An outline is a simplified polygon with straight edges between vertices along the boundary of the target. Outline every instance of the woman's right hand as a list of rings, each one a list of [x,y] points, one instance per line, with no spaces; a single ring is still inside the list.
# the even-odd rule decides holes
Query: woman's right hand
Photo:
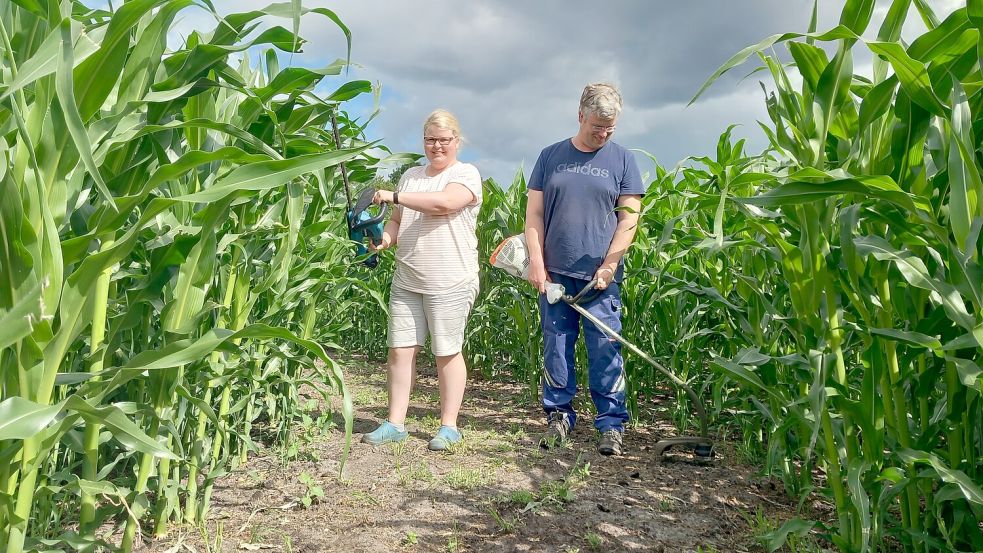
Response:
[[[377,205],[381,205],[384,203],[390,203],[390,204],[394,202],[394,192],[386,190],[377,190],[373,197],[372,202]]]
[[[530,264],[527,279],[540,293],[545,293],[545,283],[550,281],[548,274],[542,261],[538,262],[539,263],[531,261]]]
[[[386,249],[392,245],[392,239],[389,233],[384,232],[381,240],[379,244],[374,243],[374,241],[370,240],[367,246],[368,250],[373,253],[377,253],[385,249]]]

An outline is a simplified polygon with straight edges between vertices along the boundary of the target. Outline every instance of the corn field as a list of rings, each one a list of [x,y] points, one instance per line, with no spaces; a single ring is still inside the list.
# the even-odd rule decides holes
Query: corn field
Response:
[[[28,550],[91,550],[117,546],[129,552],[140,535],[162,535],[171,521],[202,523],[215,481],[242,461],[263,434],[282,444],[304,407],[297,391],[310,380],[324,382],[344,398],[343,418],[349,435],[353,414],[337,364],[324,351],[347,323],[318,320],[318,303],[354,284],[346,268],[354,259],[344,236],[338,166],[344,161],[354,182],[370,179],[381,147],[364,141],[364,123],[349,119],[343,102],[373,91],[369,82],[341,80],[350,53],[321,70],[279,66],[305,43],[297,33],[300,17],[327,17],[352,44],[349,30],[332,11],[287,4],[221,17],[208,4],[186,0],[133,0],[112,11],[94,10],[74,1],[18,0],[0,3],[0,55],[3,84],[0,94],[0,227],[3,239],[0,254],[0,549],[12,553]],[[211,32],[192,32],[178,50],[168,49],[167,37],[176,19],[193,5],[213,12],[215,23]],[[290,28],[272,24],[255,33],[261,17],[276,17]],[[337,121],[342,146],[333,141],[331,120]],[[109,526],[114,544],[96,530]]]
[[[288,443],[293,422],[305,412],[300,387],[323,381],[339,396],[348,435],[353,411],[332,348],[384,357],[387,299],[394,258],[387,250],[375,271],[360,265],[345,234],[340,164],[354,183],[382,184],[375,167],[415,161],[367,140],[369,122],[350,118],[343,103],[374,90],[369,82],[343,80],[349,53],[327,68],[309,69],[288,65],[302,49],[299,18],[328,18],[352,45],[351,32],[332,11],[291,2],[224,17],[193,0],[129,0],[110,12],[59,0],[11,0],[0,3],[0,371],[0,543],[5,551],[132,549],[141,536],[163,535],[173,522],[203,523],[215,481],[242,463],[261,438]],[[983,551],[983,239],[983,93],[983,0],[971,0],[941,21],[923,0],[891,0],[877,20],[874,0],[846,0],[837,27],[819,31],[815,7],[808,32],[773,36],[740,51],[712,74],[694,101],[723,73],[756,59],[770,119],[760,124],[771,145],[762,153],[748,153],[730,128],[721,135],[715,156],[692,158],[669,170],[650,157],[651,176],[623,288],[624,335],[702,392],[719,441],[781,480],[790,496],[827,509],[804,508],[771,537],[776,548],[790,535],[811,533],[843,551]],[[485,264],[465,346],[474,377],[523,381],[533,402],[540,387],[542,350],[534,290]],[[523,229],[525,183],[521,169],[508,187],[487,180],[478,229],[481,254]],[[658,407],[668,412],[681,431],[694,424],[691,404],[647,364],[627,356],[631,414],[642,421]],[[193,5],[214,13],[214,29],[190,34],[176,50],[166,42],[176,18]],[[928,30],[909,43],[900,39],[903,24],[915,20]],[[873,56],[872,70],[860,75],[853,57]],[[258,25],[269,16],[285,25]]]

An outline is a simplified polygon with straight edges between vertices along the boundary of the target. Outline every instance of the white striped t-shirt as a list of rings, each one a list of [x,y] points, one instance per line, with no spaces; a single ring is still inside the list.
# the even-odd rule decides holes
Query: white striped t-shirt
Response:
[[[397,188],[398,192],[440,192],[450,183],[458,183],[468,188],[475,195],[475,201],[457,212],[445,215],[434,215],[426,214],[401,206],[401,220],[397,236],[396,263],[393,285],[411,291],[428,294],[442,293],[469,284],[478,278],[478,261],[476,223],[482,197],[481,179],[477,168],[467,163],[458,162],[432,177],[426,175],[426,167],[421,166],[409,168],[402,176]]]

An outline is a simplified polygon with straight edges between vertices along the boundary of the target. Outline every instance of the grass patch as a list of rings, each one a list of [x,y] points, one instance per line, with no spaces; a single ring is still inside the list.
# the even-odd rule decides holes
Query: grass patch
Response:
[[[389,442],[389,450],[392,454],[398,461],[406,453],[408,445],[407,444],[409,440],[405,440],[400,442]]]
[[[364,506],[380,506],[381,502],[369,493],[361,490],[357,490],[349,494],[349,500],[353,507]]]
[[[432,415],[427,415],[419,419],[419,426],[420,430],[431,434],[435,434],[441,425],[439,417]]]
[[[557,507],[562,509],[562,506],[575,498],[575,490],[582,486],[584,481],[590,474],[590,464],[586,463],[582,465],[578,461],[567,476],[560,479],[543,481],[536,491],[522,489],[516,490],[500,496],[493,501],[498,504],[508,505],[518,509],[522,512],[531,511],[535,512],[545,506]]]
[[[602,536],[594,531],[589,530],[585,532],[583,537],[587,545],[590,550],[599,550],[604,542]]]
[[[493,504],[487,508],[490,515],[492,516],[500,530],[505,533],[512,533],[515,529],[519,522],[519,518],[518,515],[504,515],[497,510]]]
[[[457,467],[444,477],[444,482],[449,486],[454,489],[470,491],[489,484],[491,481],[491,475],[483,467],[475,468]]]
[[[421,482],[430,483],[436,480],[435,476],[431,471],[428,464],[422,461],[413,465],[396,470],[397,480],[400,486],[407,487],[411,485],[415,482]]]
[[[387,405],[387,391],[375,388],[367,387],[356,390],[353,396],[354,405],[361,406]]]
[[[440,401],[439,394],[434,393],[430,393],[418,391],[412,391],[410,397],[411,401],[417,401],[431,405],[439,405]]]

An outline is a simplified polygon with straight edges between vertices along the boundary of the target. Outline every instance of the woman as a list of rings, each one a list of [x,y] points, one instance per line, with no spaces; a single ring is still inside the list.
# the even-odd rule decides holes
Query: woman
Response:
[[[373,444],[404,441],[408,436],[404,423],[415,373],[417,355],[429,335],[437,367],[441,405],[441,427],[428,446],[432,451],[446,450],[462,439],[457,420],[465,389],[467,370],[461,351],[467,319],[478,292],[478,264],[476,222],[482,195],[480,174],[474,166],[457,160],[461,137],[458,120],[447,110],[435,110],[426,120],[423,127],[423,146],[429,164],[411,168],[403,174],[394,192],[379,190],[373,202],[394,204],[393,213],[384,230],[381,244],[373,248],[379,250],[396,245],[396,268],[392,283],[388,332],[388,376],[389,416],[376,430],[363,436],[362,442]]]

